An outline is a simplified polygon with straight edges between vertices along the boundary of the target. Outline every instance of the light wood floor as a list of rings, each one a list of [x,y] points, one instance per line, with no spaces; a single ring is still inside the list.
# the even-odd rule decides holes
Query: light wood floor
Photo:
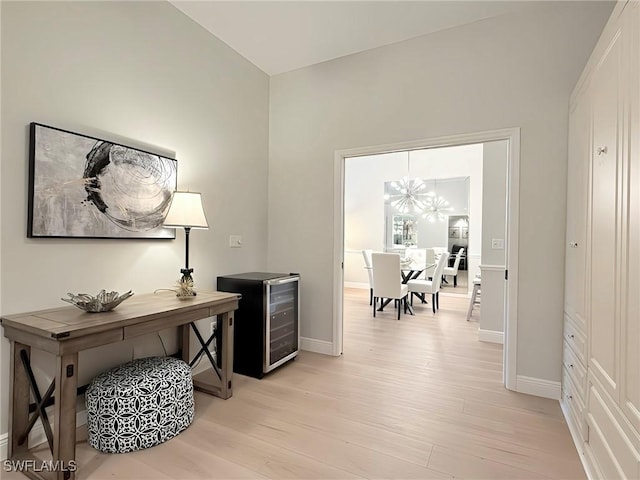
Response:
[[[467,279],[468,275],[468,272],[463,270],[459,270],[457,277],[457,286],[455,287],[451,276],[446,277],[448,283],[442,282],[441,287],[442,291],[448,293],[463,294],[468,293],[468,283]]]
[[[416,316],[403,315],[398,322],[392,308],[372,318],[366,290],[346,289],[345,296],[344,355],[337,358],[304,352],[294,361],[261,380],[235,375],[233,397],[226,401],[196,392],[196,419],[188,429],[170,441],[147,450],[121,455],[100,454],[83,442],[78,444],[79,471],[76,478],[195,479],[269,478],[282,479],[338,479],[361,478],[432,479],[451,478],[480,479],[582,479],[586,478],[557,401],[519,394],[505,390],[502,385],[502,346],[477,341],[477,321],[465,322],[467,298],[441,296],[439,312],[433,316],[430,305],[416,305]],[[12,473],[6,479],[24,478]]]

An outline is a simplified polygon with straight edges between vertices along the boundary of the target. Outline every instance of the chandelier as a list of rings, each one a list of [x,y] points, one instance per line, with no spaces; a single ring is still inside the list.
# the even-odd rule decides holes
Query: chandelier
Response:
[[[436,221],[445,221],[447,218],[447,213],[453,210],[448,201],[441,196],[437,196],[435,192],[428,192],[428,196],[430,200],[422,216],[430,222],[433,223]]]
[[[425,191],[426,185],[420,178],[410,179],[405,176],[399,182],[394,181],[390,183],[390,187],[396,192],[384,196],[386,200],[390,200],[390,204],[398,211],[403,214],[414,213],[420,213],[424,211],[428,204],[429,198]]]
[[[411,170],[410,165],[410,151],[407,151],[407,176],[405,176],[399,181],[388,182],[389,190],[384,197],[386,201],[401,214],[412,214],[421,215],[430,222],[443,221],[447,219],[448,212],[452,211],[453,209],[445,198],[436,194],[437,188],[437,180],[433,179],[434,191],[427,192],[427,184],[420,178],[409,178],[408,174]]]

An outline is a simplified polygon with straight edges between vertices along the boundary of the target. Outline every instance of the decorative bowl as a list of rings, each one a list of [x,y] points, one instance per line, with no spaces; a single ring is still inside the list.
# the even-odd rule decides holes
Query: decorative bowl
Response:
[[[70,293],[66,294],[71,298],[61,298],[61,300],[72,304],[79,308],[88,312],[94,313],[110,311],[122,302],[132,296],[133,292],[129,291],[121,295],[117,292],[114,291],[107,293],[103,288],[95,297],[84,293],[74,294]]]

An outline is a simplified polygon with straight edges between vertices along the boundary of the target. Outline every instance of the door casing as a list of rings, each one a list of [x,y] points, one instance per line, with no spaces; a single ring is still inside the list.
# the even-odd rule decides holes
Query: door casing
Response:
[[[517,378],[518,258],[520,145],[520,127],[431,138],[391,144],[340,150],[336,151],[334,157],[334,196],[333,299],[333,318],[332,353],[336,356],[341,355],[343,350],[343,293],[344,271],[344,181],[345,159],[349,157],[378,154],[411,149],[448,147],[504,140],[509,142],[507,169],[508,187],[507,185],[506,253],[508,277],[506,284],[504,330],[503,381],[506,388],[516,391]]]

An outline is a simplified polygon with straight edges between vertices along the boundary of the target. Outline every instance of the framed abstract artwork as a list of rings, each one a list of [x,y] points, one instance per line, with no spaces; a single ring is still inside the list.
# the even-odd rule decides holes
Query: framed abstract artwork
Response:
[[[108,141],[32,122],[30,128],[28,221],[27,234],[28,238],[47,237],[123,238],[175,238],[175,229],[161,227],[171,201],[171,196],[177,185],[177,160]]]

